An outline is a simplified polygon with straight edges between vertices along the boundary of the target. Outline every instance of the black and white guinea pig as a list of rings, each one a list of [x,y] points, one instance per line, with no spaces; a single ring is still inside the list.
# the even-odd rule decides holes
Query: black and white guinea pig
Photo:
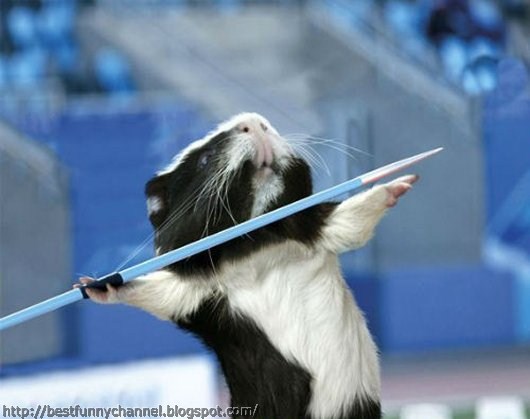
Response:
[[[193,333],[216,353],[230,390],[233,406],[258,406],[255,418],[272,419],[381,419],[378,353],[364,320],[342,276],[337,257],[341,252],[361,247],[369,240],[382,216],[412,184],[418,177],[409,175],[354,196],[341,203],[327,203],[316,206],[117,288],[108,286],[107,292],[87,289],[90,299],[102,303],[124,303],[143,309],[164,320],[168,320]],[[148,182],[146,188],[149,217],[156,232],[155,240],[156,252],[161,254],[312,194],[310,167],[261,115],[246,112],[226,121],[204,138],[191,144],[174,158],[173,163]]]

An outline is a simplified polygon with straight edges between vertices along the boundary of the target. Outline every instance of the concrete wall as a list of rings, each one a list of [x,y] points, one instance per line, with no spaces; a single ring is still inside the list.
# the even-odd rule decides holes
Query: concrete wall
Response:
[[[396,55],[393,61],[391,51],[385,51],[383,63],[366,51],[372,52],[378,48],[376,41],[364,39],[357,43],[363,47],[356,49],[356,33],[341,33],[324,25],[320,17],[317,23],[314,19],[308,23],[306,43],[312,46],[306,61],[324,63],[314,75],[312,83],[316,106],[325,121],[324,133],[329,138],[336,138],[360,149],[369,154],[356,153],[356,159],[346,158],[333,164],[335,168],[333,183],[406,156],[441,146],[446,148],[442,154],[411,169],[422,177],[412,193],[404,199],[383,222],[369,250],[371,270],[385,270],[411,266],[446,264],[474,264],[480,260],[482,235],[484,220],[484,178],[480,131],[476,116],[476,104],[428,78],[421,70],[402,63]],[[366,258],[352,257],[360,260],[353,267],[366,267]],[[405,73],[398,78],[394,77],[396,73]],[[419,81],[407,84],[406,80]]]
[[[65,175],[54,156],[2,125],[0,129],[0,315],[3,316],[65,291],[71,286],[70,250],[70,235],[68,189]],[[2,332],[0,336],[0,364],[14,363],[63,354],[68,351],[66,335],[72,331],[68,327],[67,311],[62,310],[36,319]]]

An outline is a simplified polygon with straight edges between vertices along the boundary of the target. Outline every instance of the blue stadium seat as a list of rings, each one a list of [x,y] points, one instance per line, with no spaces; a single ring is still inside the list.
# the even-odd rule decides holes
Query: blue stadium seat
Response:
[[[460,81],[465,67],[467,63],[467,51],[465,43],[457,37],[451,36],[447,36],[441,43],[439,51],[446,75],[451,81]]]
[[[98,81],[105,90],[110,93],[125,93],[133,91],[133,84],[129,65],[125,57],[117,51],[110,48],[104,48],[97,52],[95,59],[95,73]]]
[[[418,8],[414,4],[393,0],[395,1],[390,1],[385,4],[383,12],[386,20],[394,30],[406,36],[418,36],[418,25],[419,21],[418,16]]]
[[[38,23],[39,35],[49,49],[63,42],[72,35],[75,16],[75,2],[51,2],[45,5],[38,16]]]
[[[34,46],[37,42],[35,19],[35,14],[33,10],[27,7],[21,6],[15,6],[8,11],[6,19],[6,25],[12,40],[15,45],[20,48],[24,48]]]
[[[37,87],[39,82],[45,74],[46,64],[46,54],[40,49],[35,47],[15,54],[9,58],[9,79],[15,87],[24,88],[32,88]]]
[[[497,7],[493,3],[489,1],[479,0],[474,0],[476,1],[469,2],[471,15],[473,19],[478,25],[491,31],[498,31],[502,32],[504,23],[500,12]]]
[[[493,90],[497,84],[497,61],[495,58],[488,56],[483,56],[473,61],[466,69],[463,76],[463,85],[467,92],[478,94],[487,92]]]
[[[52,51],[52,55],[53,57],[59,72],[62,74],[71,73],[75,71],[80,53],[79,48],[77,44],[71,40],[64,40],[55,45]]]

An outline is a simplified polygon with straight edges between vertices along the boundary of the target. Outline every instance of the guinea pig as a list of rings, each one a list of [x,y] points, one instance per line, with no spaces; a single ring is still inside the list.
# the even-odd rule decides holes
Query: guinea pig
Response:
[[[318,205],[119,287],[108,286],[106,291],[86,289],[89,298],[98,303],[124,303],[137,307],[193,333],[215,352],[229,387],[232,406],[258,406],[254,418],[273,419],[374,419],[382,417],[380,403],[380,375],[377,349],[368,330],[365,320],[342,276],[337,254],[366,245],[383,215],[417,181],[417,176],[408,175],[386,184],[375,186],[340,203],[331,202]],[[263,116],[253,113],[244,113],[224,122],[206,137],[191,144],[175,157],[172,163],[149,181],[145,188],[149,218],[155,231],[156,254],[161,254],[312,194],[311,170],[308,164]],[[81,284],[89,283],[92,279],[81,277]]]

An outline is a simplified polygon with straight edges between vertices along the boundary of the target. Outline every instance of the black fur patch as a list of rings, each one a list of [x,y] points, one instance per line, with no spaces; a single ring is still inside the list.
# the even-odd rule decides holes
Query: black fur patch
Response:
[[[207,299],[187,321],[177,324],[199,336],[217,355],[232,396],[231,406],[258,406],[254,419],[281,419],[304,418],[310,398],[311,375],[302,368],[287,361],[270,342],[264,333],[249,320],[239,317],[235,318],[230,311],[226,297]]]
[[[380,403],[370,400],[366,400],[361,403],[360,402],[356,402],[346,415],[341,417],[340,419],[382,419],[382,413]]]

